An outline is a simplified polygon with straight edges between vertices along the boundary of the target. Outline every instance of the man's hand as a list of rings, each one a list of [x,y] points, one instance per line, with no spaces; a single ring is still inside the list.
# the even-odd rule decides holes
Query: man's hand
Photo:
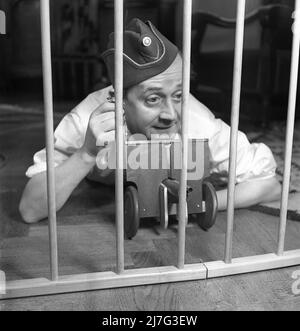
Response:
[[[84,144],[82,148],[83,151],[94,157],[96,157],[98,153],[101,148],[105,147],[105,144],[115,140],[115,104],[107,102],[98,108],[91,114],[88,125]]]
[[[55,173],[56,206],[56,210],[60,210],[70,196],[73,191],[78,185],[90,172],[94,168],[96,161],[96,157],[101,146],[104,147],[105,143],[114,140],[115,132],[115,105],[111,103],[105,103],[93,112],[90,117],[84,144],[82,148],[57,167]],[[46,172],[42,172],[32,177],[27,184],[22,196],[19,208],[21,214],[25,222],[30,223],[36,222],[48,216],[47,199]]]

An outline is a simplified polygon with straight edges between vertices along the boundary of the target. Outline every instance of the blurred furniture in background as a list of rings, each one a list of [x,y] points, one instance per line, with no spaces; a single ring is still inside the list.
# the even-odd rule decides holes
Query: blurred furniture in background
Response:
[[[70,99],[78,101],[96,89],[100,89],[108,84],[105,67],[100,55],[106,46],[109,33],[114,30],[113,0],[50,0],[51,10],[51,30],[53,69],[53,81],[54,97],[63,100]],[[7,34],[0,41],[1,54],[0,59],[0,89],[6,93],[13,95],[22,95],[29,99],[36,95],[42,96],[42,70],[40,22],[40,0],[0,0],[0,7],[7,13]],[[124,24],[134,17],[138,17],[144,20],[150,20],[165,34],[173,41],[175,37],[175,17],[177,0],[124,0],[125,16]]]
[[[0,41],[0,47],[1,51],[0,60],[0,86],[4,92],[15,90],[19,86],[26,92],[33,86],[41,87],[40,81],[42,78],[41,53],[40,18],[39,10],[40,4],[40,0],[0,0],[1,9],[5,11],[7,19],[7,32]],[[29,79],[32,84],[27,84]]]
[[[103,66],[101,60],[98,56],[86,55],[66,55],[58,56],[59,55],[53,57],[53,84],[55,97],[62,99],[73,99],[82,98],[92,92],[95,88],[97,80],[102,76]],[[101,83],[105,85],[105,81]]]
[[[292,34],[292,8],[284,5],[271,5],[267,6],[263,6],[246,16],[245,24],[245,33],[247,33],[247,27],[252,23],[258,21],[261,27],[261,32],[260,49],[254,49],[244,50],[243,69],[242,92],[243,99],[248,98],[256,99],[260,106],[256,114],[258,120],[264,125],[266,125],[270,116],[270,109],[274,95],[285,94],[288,89],[288,83]],[[215,26],[222,29],[235,29],[237,22],[233,19],[227,19],[207,12],[199,11],[193,14],[193,38],[192,59],[194,75],[192,77],[192,91],[196,96],[210,107],[214,108],[220,113],[230,114],[230,110],[232,87],[232,79],[234,56],[234,50],[230,51],[207,53],[201,52],[206,31],[209,25]],[[282,81],[283,76],[285,76],[286,81]],[[255,118],[254,112],[251,116]],[[215,102],[217,99],[219,103]]]
[[[51,9],[52,25],[53,80],[54,96],[59,99],[81,99],[94,90],[95,83],[101,78],[103,70],[103,65],[100,56],[99,26],[100,22],[98,18],[99,4],[99,0],[63,0],[61,1],[53,1]]]
[[[62,98],[82,98],[93,91],[102,88],[108,84],[108,80],[105,66],[100,55],[105,50],[108,40],[108,36],[114,29],[114,0],[64,0],[57,2],[53,2],[52,15],[54,21],[53,28],[53,60],[54,88],[55,96]],[[168,11],[171,14],[176,2],[175,0],[162,1],[154,0],[125,0],[124,5],[125,11],[124,22],[125,26],[132,18],[137,17],[143,20],[151,20],[155,25],[159,26],[162,30],[166,29],[171,36],[170,30],[174,31],[175,17],[169,16],[168,22],[160,16],[160,7],[164,12]]]

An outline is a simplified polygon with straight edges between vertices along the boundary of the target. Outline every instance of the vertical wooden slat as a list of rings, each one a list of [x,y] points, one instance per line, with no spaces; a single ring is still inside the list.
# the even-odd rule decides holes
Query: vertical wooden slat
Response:
[[[123,0],[115,0],[114,3],[115,27],[114,26],[115,34],[115,86],[114,84],[116,103],[116,139],[117,159],[116,182],[116,213],[117,235],[117,273],[121,274],[124,270],[124,207],[123,180],[124,182],[123,169],[124,166],[123,161],[124,156],[123,153],[124,144],[123,129]]]
[[[244,33],[245,9],[245,0],[237,0],[237,22],[236,26],[235,49],[234,72],[232,101],[231,124],[230,147],[229,177],[227,204],[227,228],[225,250],[225,263],[231,263],[232,259],[232,246],[233,236],[234,214],[235,193],[236,175],[237,153],[238,132],[239,122],[241,87],[242,69],[243,55]]]
[[[188,146],[188,112],[190,88],[190,72],[191,50],[191,34],[192,12],[192,0],[184,0],[183,19],[183,86],[182,109],[181,120],[182,118],[182,129],[181,133],[182,141],[182,168],[180,178],[179,201],[179,210],[178,217],[179,215],[178,245],[178,262],[177,266],[179,269],[183,269],[185,264],[185,250],[186,228],[187,217],[186,210],[186,198],[187,178]]]
[[[288,108],[287,123],[286,134],[285,157],[284,170],[282,194],[281,202],[280,221],[279,231],[278,236],[278,250],[277,255],[282,256],[284,252],[285,239],[287,219],[288,203],[290,182],[291,168],[293,144],[295,114],[297,95],[298,76],[299,64],[300,36],[300,20],[299,16],[300,6],[300,0],[296,0],[295,7],[295,19],[294,30],[291,65],[290,82],[289,99]]]
[[[48,205],[49,230],[50,246],[51,279],[56,282],[58,278],[58,263],[57,240],[56,208],[55,193],[55,181],[54,158],[54,139],[53,106],[52,75],[51,52],[51,44],[50,21],[50,5],[49,0],[41,0],[41,23],[42,45],[43,69],[43,78],[44,98],[45,116],[46,138],[47,166],[47,183]]]

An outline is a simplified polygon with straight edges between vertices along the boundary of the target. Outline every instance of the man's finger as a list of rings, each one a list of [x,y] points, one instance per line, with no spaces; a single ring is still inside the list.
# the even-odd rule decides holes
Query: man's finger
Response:
[[[103,133],[101,133],[98,137],[96,141],[96,146],[103,147],[105,146],[109,143],[115,140],[115,130],[111,130],[111,131]]]
[[[94,117],[93,116],[93,121],[97,123],[101,123],[106,121],[109,120],[115,119],[115,113],[113,112],[108,112],[106,113],[105,113],[98,115]]]
[[[109,112],[115,112],[115,105],[114,103],[106,102],[100,106],[95,110],[94,111],[92,115],[96,116],[102,114]]]
[[[108,119],[99,123],[99,126],[97,126],[97,131],[100,132],[100,131],[104,132],[108,132],[112,130],[115,130],[115,120],[114,118],[112,119]]]
[[[106,122],[113,122],[113,126],[114,125],[115,119],[114,113],[110,112],[111,113],[102,114],[98,116],[94,117],[90,120],[90,126],[93,131],[98,132],[100,131],[98,130],[106,131],[106,126],[110,125]]]

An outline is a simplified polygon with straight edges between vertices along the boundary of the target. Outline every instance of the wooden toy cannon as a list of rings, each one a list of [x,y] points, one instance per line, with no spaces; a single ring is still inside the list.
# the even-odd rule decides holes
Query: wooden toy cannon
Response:
[[[181,144],[181,140],[171,140],[161,141],[152,140],[148,141],[127,141],[125,149],[125,160],[126,164],[124,172],[125,177],[124,210],[124,220],[125,234],[129,240],[136,235],[142,218],[158,218],[163,228],[168,228],[169,216],[177,215],[179,199],[179,185],[182,154]],[[199,225],[202,229],[207,230],[214,225],[217,212],[217,199],[215,190],[211,183],[206,180],[209,175],[209,157],[208,140],[192,139],[188,143],[188,165],[187,196],[187,221],[190,214],[197,219]]]

